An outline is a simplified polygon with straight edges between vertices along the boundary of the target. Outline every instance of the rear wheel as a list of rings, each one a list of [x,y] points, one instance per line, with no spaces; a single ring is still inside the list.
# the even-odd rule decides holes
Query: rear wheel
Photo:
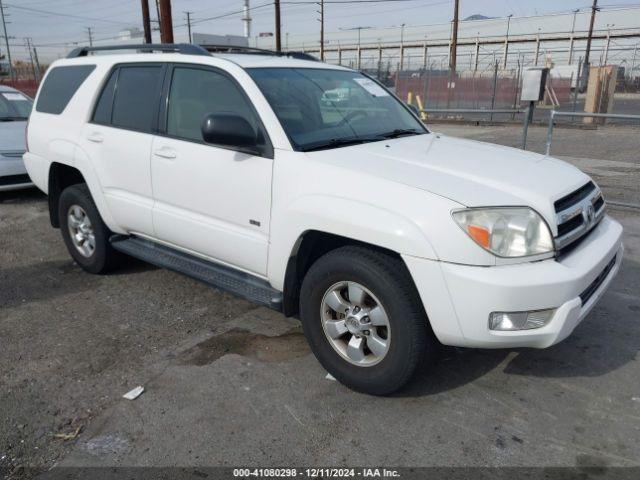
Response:
[[[324,368],[338,380],[352,389],[366,393],[381,395],[392,393],[409,381],[418,366],[433,358],[438,344],[431,330],[423,307],[412,280],[401,259],[384,253],[362,247],[348,246],[329,252],[314,263],[303,280],[300,307],[304,331],[314,353]]]
[[[85,270],[91,273],[105,273],[116,266],[120,256],[110,245],[109,240],[111,233],[102,220],[86,184],[78,184],[66,188],[62,193],[58,205],[61,231],[63,239],[72,258]]]

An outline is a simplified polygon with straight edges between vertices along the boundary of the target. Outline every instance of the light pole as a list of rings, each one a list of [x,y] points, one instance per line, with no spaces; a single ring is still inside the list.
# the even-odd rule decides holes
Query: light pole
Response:
[[[607,24],[607,36],[604,55],[604,59],[602,64],[603,66],[607,64],[610,45],[610,33],[611,28],[615,26],[615,24]]]
[[[573,11],[573,17],[571,33],[573,35],[575,31],[576,15],[580,10],[579,8]]]
[[[574,41],[574,34],[575,30],[576,16],[580,9],[577,9],[573,11],[573,17],[571,33],[570,40],[569,57],[568,62],[569,66],[571,64],[573,59]]]
[[[540,35],[542,28],[538,26],[538,31],[536,39],[535,58],[534,62],[534,66],[538,65],[539,54],[540,46]]]
[[[503,61],[503,70],[506,69],[507,64],[508,48],[509,37],[510,21],[513,16],[513,14],[511,14],[507,16],[507,28],[506,32],[505,43]]]
[[[358,27],[346,28],[341,28],[338,30],[345,31],[350,31],[357,30],[358,34],[357,41],[357,68],[360,69],[361,63],[361,30],[368,29],[372,28],[370,27],[356,26]]]

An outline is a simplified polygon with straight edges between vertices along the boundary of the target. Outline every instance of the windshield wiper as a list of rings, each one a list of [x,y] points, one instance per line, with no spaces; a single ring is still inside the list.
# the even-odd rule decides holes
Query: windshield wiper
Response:
[[[328,149],[352,145],[361,144],[369,142],[380,141],[380,137],[353,137],[349,138],[335,138],[323,143],[302,148],[302,151],[307,152]]]
[[[424,133],[415,129],[396,129],[392,131],[384,134],[379,135],[382,137],[388,139],[393,138],[397,138],[401,136],[416,135],[418,135]]]
[[[21,121],[26,120],[27,120],[27,117],[0,117],[0,122]]]

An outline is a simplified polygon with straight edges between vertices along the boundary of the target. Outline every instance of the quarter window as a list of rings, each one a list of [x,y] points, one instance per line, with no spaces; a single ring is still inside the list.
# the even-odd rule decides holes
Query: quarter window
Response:
[[[93,118],[93,122],[107,125],[111,123],[111,110],[112,108],[118,71],[113,71],[102,92],[95,109]]]
[[[157,110],[162,79],[163,68],[157,64],[152,66],[129,66],[120,68],[118,74],[114,101],[111,122],[113,126],[141,131],[150,133]]]
[[[91,72],[95,69],[95,65],[76,65],[74,66],[68,66],[54,67],[47,75],[39,95],[36,107],[36,111],[45,113],[56,114],[61,114],[64,110],[76,92]]]
[[[169,97],[167,117],[167,134],[174,137],[202,142],[201,125],[205,116],[211,113],[231,113],[244,117],[257,131],[259,140],[264,144],[266,137],[250,103],[236,84],[224,74],[208,70],[194,68],[176,67],[173,74]]]

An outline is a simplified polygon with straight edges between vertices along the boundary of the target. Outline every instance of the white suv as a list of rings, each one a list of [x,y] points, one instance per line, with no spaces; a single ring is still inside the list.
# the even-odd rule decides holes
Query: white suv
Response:
[[[49,196],[51,224],[60,229],[71,256],[86,271],[102,274],[116,265],[122,252],[186,274],[289,315],[299,315],[312,350],[327,371],[354,390],[385,395],[403,386],[423,361],[432,359],[439,343],[465,347],[547,347],[565,339],[592,308],[617,273],[622,259],[621,226],[607,215],[601,191],[582,171],[555,159],[515,149],[456,139],[429,132],[414,113],[379,83],[356,71],[301,58],[265,53],[222,53],[191,45],[145,46],[134,53],[89,56],[93,49],[80,49],[51,66],[39,91],[28,129],[28,151],[24,157],[32,181]]]

